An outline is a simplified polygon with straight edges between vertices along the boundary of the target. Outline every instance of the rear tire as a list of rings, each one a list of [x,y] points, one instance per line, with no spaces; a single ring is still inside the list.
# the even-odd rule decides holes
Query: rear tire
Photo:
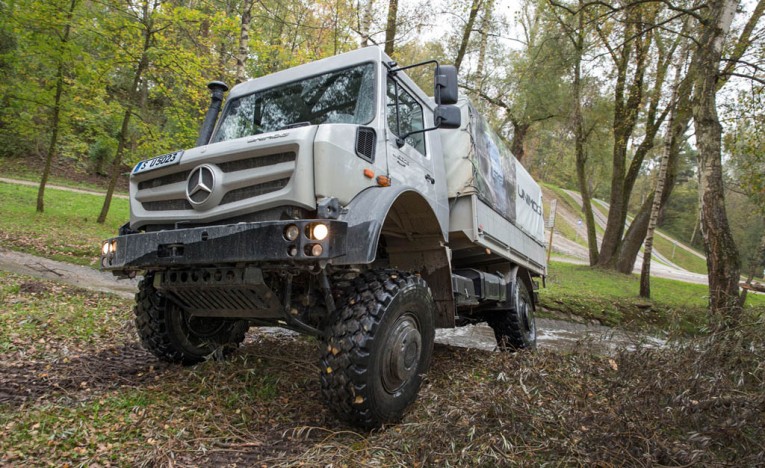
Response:
[[[365,273],[351,281],[336,282],[334,287],[342,289],[337,304],[338,317],[328,328],[321,361],[321,381],[322,393],[328,405],[341,419],[365,428],[370,428],[400,420],[416,398],[425,373],[429,367],[432,355],[435,330],[434,324],[435,304],[427,284],[421,277],[392,270],[379,270]]]
[[[504,310],[495,312],[487,321],[493,330],[499,349],[511,352],[524,349],[536,349],[536,332],[533,302],[524,282],[516,278],[512,291],[512,297],[504,304],[508,307]]]
[[[154,288],[153,275],[149,274],[140,282],[134,308],[136,329],[142,345],[150,352],[160,359],[169,362],[191,365],[212,358],[221,358],[237,349],[243,340],[248,327],[248,321],[213,317],[195,317],[188,314]]]

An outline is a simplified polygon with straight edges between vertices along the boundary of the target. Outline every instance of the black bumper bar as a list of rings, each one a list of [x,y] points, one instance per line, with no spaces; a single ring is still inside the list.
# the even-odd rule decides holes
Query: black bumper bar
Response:
[[[289,220],[245,223],[122,235],[106,241],[107,247],[101,257],[101,267],[118,275],[132,271],[163,267],[264,262],[281,262],[286,261],[306,263],[332,259],[346,254],[347,223],[334,220]],[[329,233],[325,239],[318,240],[311,237],[312,227],[318,223],[326,225]],[[291,242],[285,234],[290,225],[295,225],[299,231],[297,238]]]

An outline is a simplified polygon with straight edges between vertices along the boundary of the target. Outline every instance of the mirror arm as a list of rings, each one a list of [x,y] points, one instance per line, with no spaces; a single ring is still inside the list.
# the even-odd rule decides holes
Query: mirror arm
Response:
[[[439,129],[441,125],[437,125],[433,127],[420,130],[408,132],[402,136],[396,138],[396,143],[399,148],[403,147],[405,143],[406,138],[416,134],[423,133]]]
[[[437,60],[431,60],[423,62],[407,66],[395,68],[392,68],[397,66],[396,62],[391,62],[387,64],[390,68],[389,67],[388,73],[394,75],[398,72],[401,71],[417,67],[430,64],[435,64],[438,68],[439,64]]]

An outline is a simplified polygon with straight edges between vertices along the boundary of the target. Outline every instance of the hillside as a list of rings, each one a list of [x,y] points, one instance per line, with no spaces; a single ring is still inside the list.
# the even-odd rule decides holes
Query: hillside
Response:
[[[543,188],[543,195],[545,203],[545,216],[548,220],[553,200],[557,200],[555,224],[552,241],[553,259],[565,262],[586,263],[588,259],[586,226],[583,220],[581,212],[582,201],[579,193],[546,184]],[[652,275],[667,278],[702,284],[707,282],[705,258],[703,254],[657,229],[657,235],[655,236],[652,266]],[[593,206],[596,225],[598,245],[602,240],[602,235],[605,229],[608,213],[608,204],[600,200],[596,200]],[[637,258],[633,271],[639,273],[643,262],[642,249]],[[551,238],[547,229],[546,234],[548,240]]]

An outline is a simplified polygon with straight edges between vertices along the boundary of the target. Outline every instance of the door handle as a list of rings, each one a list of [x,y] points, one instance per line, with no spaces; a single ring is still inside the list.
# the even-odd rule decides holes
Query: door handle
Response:
[[[430,174],[426,174],[424,178],[432,184],[435,184],[435,180]]]

